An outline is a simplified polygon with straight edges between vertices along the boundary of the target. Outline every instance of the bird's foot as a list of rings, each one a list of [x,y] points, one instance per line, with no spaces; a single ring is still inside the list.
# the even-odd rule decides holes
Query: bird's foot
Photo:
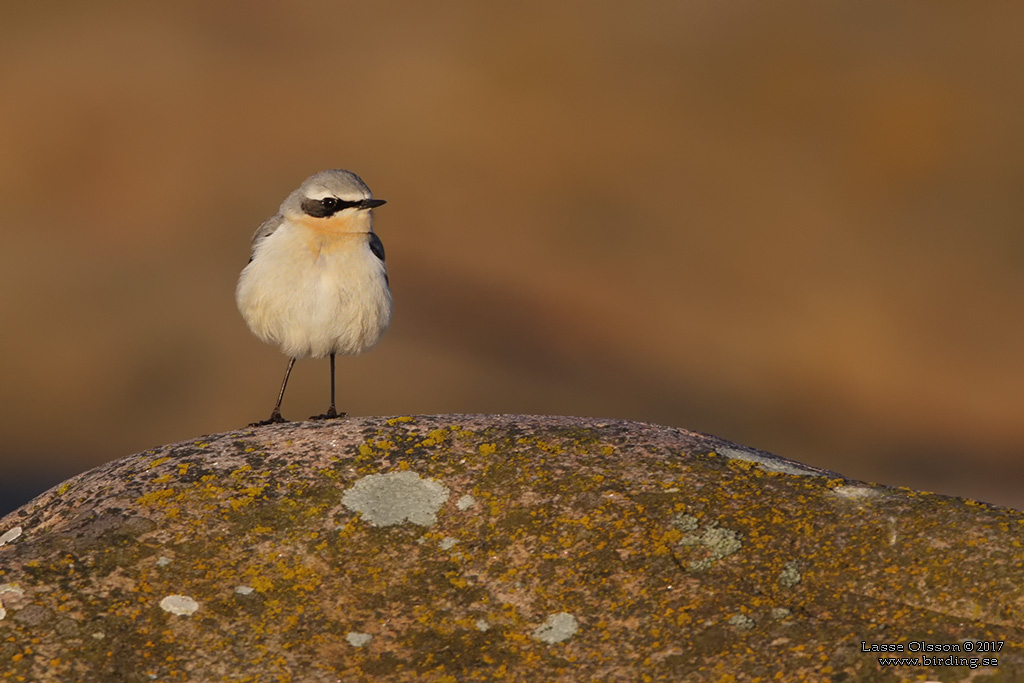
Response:
[[[326,413],[320,415],[312,416],[308,419],[313,420],[323,420],[341,418],[346,417],[347,414],[343,412],[340,413],[336,411],[335,407],[332,405]]]
[[[288,422],[279,412],[275,410],[268,419],[252,423],[248,426],[252,427],[267,426],[265,425],[284,423]]]

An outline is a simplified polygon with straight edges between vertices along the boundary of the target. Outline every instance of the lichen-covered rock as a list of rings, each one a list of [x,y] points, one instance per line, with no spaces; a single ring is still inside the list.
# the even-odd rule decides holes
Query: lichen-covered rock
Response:
[[[551,417],[450,415],[446,416],[350,419],[247,429],[133,455],[77,476],[0,520],[0,671],[6,679],[31,681],[644,680],[699,681],[796,680],[823,681],[1024,680],[1024,513],[953,498],[868,485],[693,432],[632,422]],[[889,657],[917,658],[917,664],[884,667],[878,660]]]

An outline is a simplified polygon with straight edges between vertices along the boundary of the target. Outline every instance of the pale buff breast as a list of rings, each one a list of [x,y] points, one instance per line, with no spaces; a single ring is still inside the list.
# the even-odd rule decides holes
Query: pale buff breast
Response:
[[[285,223],[260,244],[252,261],[242,273],[236,293],[238,307],[253,333],[266,343],[278,345],[286,355],[293,357],[322,357],[331,353],[356,354],[371,348],[378,340],[390,321],[392,306],[383,265],[370,250],[368,232],[346,232],[350,226],[338,221],[294,221]]]

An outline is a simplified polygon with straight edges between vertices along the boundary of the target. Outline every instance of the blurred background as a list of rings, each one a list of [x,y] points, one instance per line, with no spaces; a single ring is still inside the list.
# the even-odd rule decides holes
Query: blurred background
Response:
[[[339,361],[339,407],[354,415],[478,412],[566,414],[635,419],[703,431],[854,477],[1024,507],[1024,178],[1022,5],[959,3],[574,2],[438,3],[386,2],[4,3],[0,17],[0,513],[76,473],[152,446],[238,428],[269,415],[287,359],[252,336],[234,307],[233,291],[255,229],[306,176],[328,167],[352,168],[389,204],[376,211],[375,227],[385,243],[395,303],[393,326],[372,353]],[[299,361],[282,412],[295,420],[324,411],[328,398],[328,361]]]

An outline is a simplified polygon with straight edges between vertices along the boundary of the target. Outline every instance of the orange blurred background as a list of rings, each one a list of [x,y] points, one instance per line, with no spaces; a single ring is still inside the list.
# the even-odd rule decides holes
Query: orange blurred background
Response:
[[[234,282],[248,258],[250,234],[307,175],[336,166],[356,171],[387,204],[374,223],[385,244],[395,302],[394,324],[373,352],[339,362],[339,407],[354,415],[479,412],[571,414],[636,419],[704,431],[854,477],[1024,507],[1024,230],[1024,136],[1021,132],[1024,6],[944,3],[821,3],[596,2],[426,3],[405,2],[6,3],[0,11],[0,468],[0,513],[76,472],[151,446],[237,428],[269,415],[287,359],[249,334],[233,303]],[[327,361],[298,363],[283,412],[296,420],[327,408]]]

